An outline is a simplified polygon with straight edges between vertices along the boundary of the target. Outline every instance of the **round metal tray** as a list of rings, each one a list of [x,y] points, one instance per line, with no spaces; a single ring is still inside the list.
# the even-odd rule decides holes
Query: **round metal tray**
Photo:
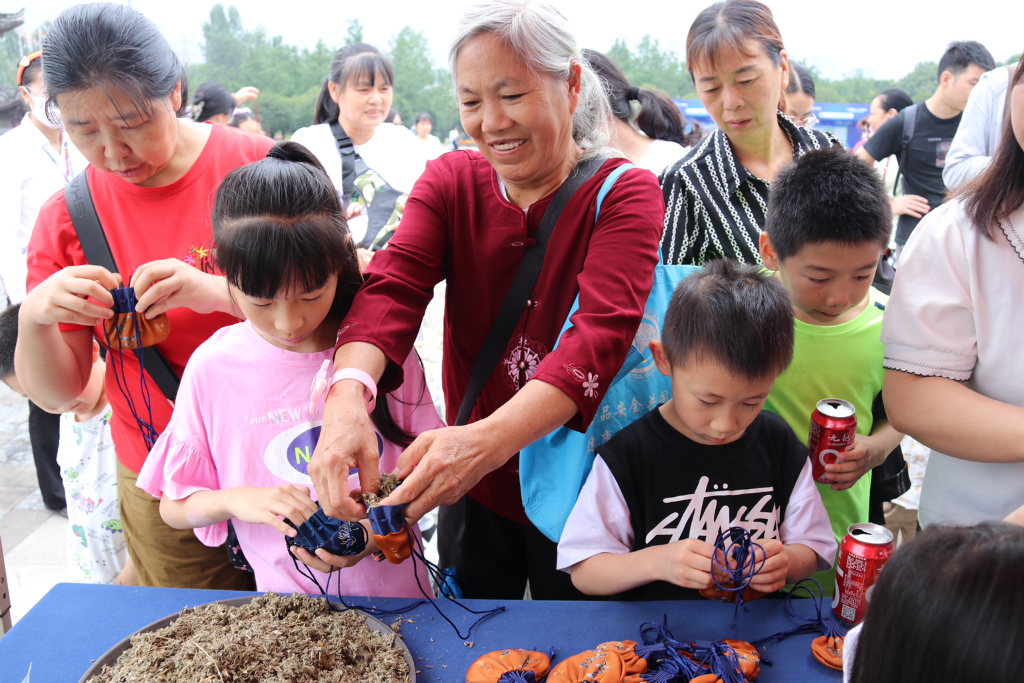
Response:
[[[114,665],[119,656],[131,647],[131,637],[135,635],[154,631],[167,627],[182,615],[179,612],[152,623],[138,630],[122,640],[96,660],[80,679],[78,683],[85,683],[100,672],[104,666],[110,666]],[[401,650],[409,668],[409,683],[416,683],[416,669],[411,653],[401,637],[396,637],[394,643]],[[358,610],[354,610],[365,617],[365,624],[370,630],[386,634],[394,634],[393,630],[383,622]],[[240,607],[249,603],[259,595],[218,601],[197,606],[204,607],[216,604],[222,604],[234,607]],[[342,612],[347,610],[333,602],[329,602],[333,611]],[[194,608],[189,608],[185,612],[191,612]]]

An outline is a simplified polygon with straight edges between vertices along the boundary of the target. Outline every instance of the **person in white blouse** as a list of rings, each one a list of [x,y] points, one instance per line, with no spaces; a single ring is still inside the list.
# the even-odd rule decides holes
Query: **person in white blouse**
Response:
[[[694,123],[690,133],[685,132],[687,123],[679,109],[672,100],[662,93],[631,85],[621,68],[605,55],[594,50],[584,49],[584,56],[603,82],[612,115],[609,125],[609,146],[616,148],[634,164],[658,175],[662,170],[685,156],[693,145],[701,139],[700,127]]]
[[[1024,173],[1024,96],[1024,60],[1012,79],[1011,115],[1004,124],[1001,142],[985,172],[924,218],[905,247],[880,334],[886,346],[884,400],[892,426],[932,448],[921,495],[920,519],[923,526],[938,523],[966,525],[1005,517],[1024,505],[1024,355],[1020,349],[1024,330]]]
[[[5,162],[0,170],[0,274],[10,303],[19,303],[25,298],[27,273],[26,256],[28,243],[41,206],[48,198],[67,184],[86,167],[87,162],[58,126],[47,117],[44,107],[47,97],[41,69],[40,52],[35,52],[22,59],[18,69],[17,81],[21,98],[29,108],[19,125],[0,137],[0,156]]]
[[[415,133],[415,139],[421,147],[427,161],[437,158],[446,151],[437,137],[431,134],[433,126],[433,119],[429,113],[425,112],[419,114],[415,117],[413,129]]]
[[[20,61],[16,77],[20,96],[29,109],[19,125],[0,137],[0,157],[4,162],[0,167],[0,274],[9,304],[20,304],[26,295],[27,265],[27,247],[42,204],[85,169],[88,163],[59,127],[45,113],[47,94],[41,67],[41,52],[33,52]],[[60,510],[66,506],[65,492],[56,460],[60,416],[47,413],[29,400],[29,433],[41,496],[47,509]]]
[[[403,126],[382,126],[392,105],[394,76],[391,62],[372,45],[358,43],[341,48],[335,55],[330,72],[321,89],[311,126],[294,131],[291,140],[305,146],[317,157],[341,195],[349,220],[349,229],[365,251],[380,248],[383,244],[367,244],[366,239],[375,239],[367,230],[394,228],[393,211],[400,213],[404,206],[404,198],[424,169],[425,159],[412,132]],[[355,177],[347,180],[343,176],[343,161],[336,133],[348,138],[355,153],[366,165],[355,165]],[[388,199],[383,218],[374,220],[380,209],[376,204],[381,196]],[[372,172],[373,192],[365,191],[367,180],[363,178],[367,169]],[[383,184],[398,193],[383,193]],[[360,196],[362,202],[352,202],[353,192]],[[332,130],[332,124],[340,125],[340,130]]]

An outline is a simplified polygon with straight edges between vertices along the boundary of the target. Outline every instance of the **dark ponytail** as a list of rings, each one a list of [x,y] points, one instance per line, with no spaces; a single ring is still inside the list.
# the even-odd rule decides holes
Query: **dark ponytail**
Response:
[[[337,121],[339,114],[338,106],[330,96],[329,83],[333,82],[343,90],[353,84],[365,82],[371,86],[375,85],[376,76],[379,72],[387,85],[393,85],[394,77],[391,62],[376,48],[366,43],[357,43],[343,47],[337,51],[331,65],[329,77],[323,82],[315,107],[313,124],[330,123]]]
[[[816,86],[812,74],[804,65],[790,60],[790,82],[785,91],[788,94],[796,94],[801,92],[813,99],[816,99]]]
[[[188,103],[187,78],[182,64],[154,23],[138,12],[125,6],[106,3],[77,5],[61,12],[51,26],[44,40],[42,62],[44,81],[48,94],[48,116],[59,116],[56,111],[56,98],[64,93],[86,90],[98,84],[112,87],[126,96],[140,113],[150,117],[155,114],[154,101],[169,97],[177,84],[181,82],[181,105],[175,115],[184,116]]]
[[[296,142],[281,142],[270,149],[267,158],[233,170],[223,180],[217,192],[212,217],[216,247],[214,260],[228,282],[247,296],[259,299],[273,299],[283,290],[313,291],[324,286],[332,275],[337,275],[337,287],[330,315],[340,321],[346,315],[363,280],[337,192],[319,161],[307,148]],[[402,447],[409,445],[414,438],[399,428],[391,415],[387,400],[379,400],[371,416],[382,437]]]
[[[192,102],[192,118],[198,122],[204,122],[219,114],[230,114],[234,111],[235,105],[233,95],[221,84],[213,82],[205,82],[196,89]]]
[[[590,49],[583,49],[583,55],[602,82],[613,115],[621,122],[637,126],[648,138],[671,141],[690,148],[700,138],[700,127],[695,125],[690,134],[685,134],[686,122],[679,109],[669,97],[658,91],[644,89],[631,85],[621,68],[604,54]],[[639,102],[640,110],[634,121],[631,101]]]

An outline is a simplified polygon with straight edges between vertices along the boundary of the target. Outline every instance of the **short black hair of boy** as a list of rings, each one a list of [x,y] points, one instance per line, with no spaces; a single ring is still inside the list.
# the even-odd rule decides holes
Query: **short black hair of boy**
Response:
[[[783,285],[758,266],[745,266],[731,260],[716,260],[706,263],[701,271],[683,279],[674,292],[666,313],[662,335],[662,343],[672,367],[680,367],[691,361],[715,363],[732,373],[750,379],[760,379],[777,376],[788,367],[792,359],[794,344],[794,320],[789,296]]]
[[[995,60],[987,48],[977,41],[955,41],[950,43],[938,64],[938,76],[941,80],[941,74],[948,70],[953,76],[957,77],[973,64],[977,65],[986,71],[990,71],[996,67]]]
[[[880,251],[889,241],[892,229],[891,205],[881,178],[873,168],[839,146],[808,152],[780,173],[772,184],[764,228],[780,261],[795,254],[806,244],[836,242],[848,245],[877,244]]]
[[[8,307],[0,313],[0,380],[5,380],[15,374],[15,351],[18,335],[18,319],[21,303]]]

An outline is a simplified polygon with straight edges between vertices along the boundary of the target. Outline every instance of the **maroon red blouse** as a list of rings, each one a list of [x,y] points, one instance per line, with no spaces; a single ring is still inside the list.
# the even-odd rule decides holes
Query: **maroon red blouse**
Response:
[[[392,391],[402,383],[402,362],[412,347],[435,283],[447,279],[442,378],[449,424],[454,422],[475,361],[553,194],[533,204],[526,213],[503,197],[495,169],[477,152],[460,151],[446,154],[429,164],[408,198],[401,226],[387,248],[375,256],[366,274],[367,278],[341,328],[338,344],[367,341],[381,349],[390,360],[379,390]],[[599,221],[595,227],[596,197],[607,176],[626,159],[611,159],[569,200],[550,238],[542,272],[505,353],[478,400],[469,422],[485,418],[510,399],[525,381],[537,378],[560,389],[575,401],[579,411],[566,425],[581,431],[591,422],[610,381],[623,363],[642,316],[652,284],[664,218],[664,202],[655,176],[642,168],[625,171],[603,200]],[[490,509],[509,518],[528,524],[521,502],[517,455],[481,481],[468,495]],[[581,301],[570,328],[552,351],[578,293]]]

